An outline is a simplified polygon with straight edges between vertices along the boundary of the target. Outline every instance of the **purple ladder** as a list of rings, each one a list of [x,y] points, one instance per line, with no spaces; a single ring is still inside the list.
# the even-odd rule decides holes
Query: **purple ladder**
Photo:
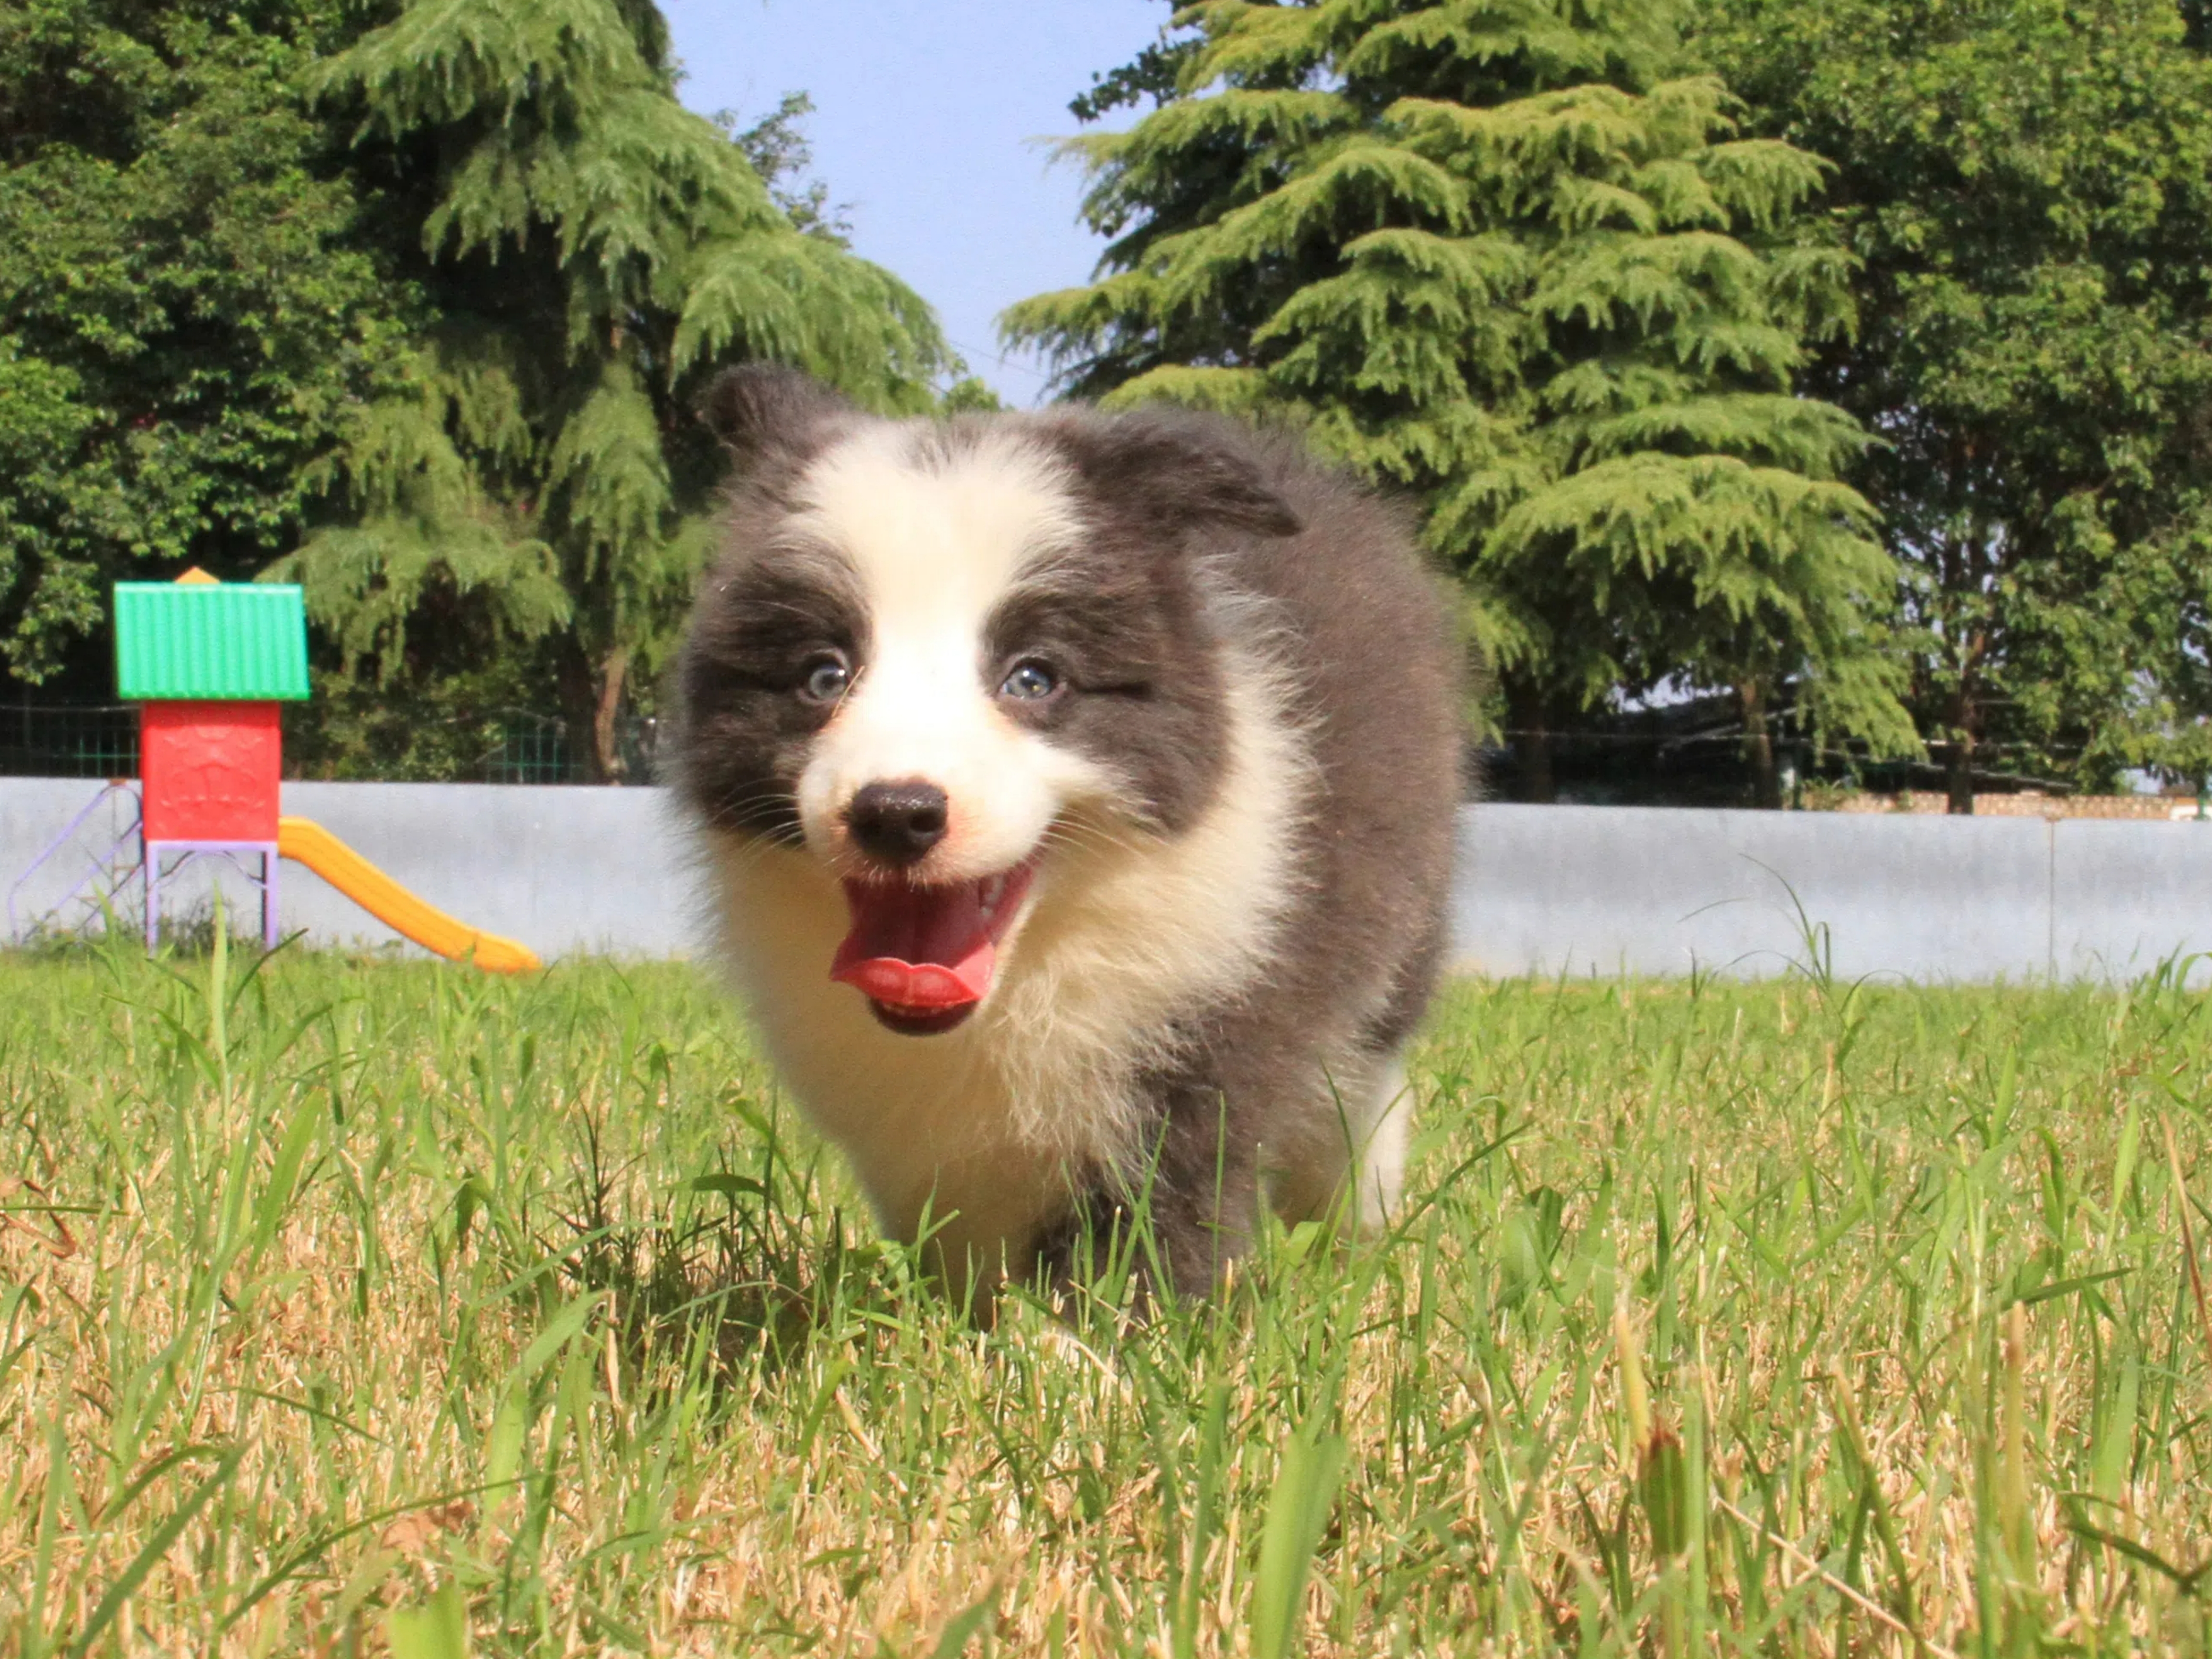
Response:
[[[10,886],[7,902],[9,939],[18,943],[24,942],[19,907],[27,888],[42,868],[75,842],[78,832],[100,808],[119,794],[128,799],[129,821],[101,852],[88,860],[88,869],[46,912],[53,915],[90,890],[95,890],[103,908],[139,873],[143,862],[143,850],[131,857],[118,876],[118,854],[140,837],[142,820],[138,792],[133,782],[111,779],[25,869]],[[103,889],[100,884],[103,878],[112,876]]]

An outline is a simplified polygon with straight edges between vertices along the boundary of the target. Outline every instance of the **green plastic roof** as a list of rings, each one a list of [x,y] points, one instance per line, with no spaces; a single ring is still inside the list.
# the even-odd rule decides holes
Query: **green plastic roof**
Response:
[[[304,700],[309,694],[304,609],[301,588],[295,584],[118,583],[114,586],[118,695],[124,701],[214,700]]]

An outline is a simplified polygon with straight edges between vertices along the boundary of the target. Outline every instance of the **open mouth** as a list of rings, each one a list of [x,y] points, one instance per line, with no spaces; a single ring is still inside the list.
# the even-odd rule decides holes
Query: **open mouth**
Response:
[[[847,880],[843,884],[853,925],[832,961],[830,978],[861,990],[880,1023],[902,1035],[923,1036],[949,1031],[963,1022],[989,992],[995,970],[997,949],[1030,885],[1034,866],[1027,863],[977,881],[924,886],[894,881]]]

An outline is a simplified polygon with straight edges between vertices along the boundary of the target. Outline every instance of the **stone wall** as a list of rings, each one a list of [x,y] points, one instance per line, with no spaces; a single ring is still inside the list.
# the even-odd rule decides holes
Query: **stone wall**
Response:
[[[2071,796],[2022,792],[2008,793],[1978,793],[1974,799],[1974,817],[2076,818],[2166,822],[2179,817],[2195,817],[2197,805],[2194,797],[2152,795]],[[1948,814],[1948,795],[1939,791],[1908,791],[1893,794],[1861,793],[1846,796],[1824,810],[1844,813]]]

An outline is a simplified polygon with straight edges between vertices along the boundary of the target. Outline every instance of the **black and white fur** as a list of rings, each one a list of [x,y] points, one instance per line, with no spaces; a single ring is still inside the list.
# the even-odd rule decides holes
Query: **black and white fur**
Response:
[[[1174,1286],[1202,1293],[1247,1241],[1263,1200],[1295,1220],[1347,1202],[1356,1224],[1378,1224],[1399,1192],[1411,1102],[1401,1057],[1438,974],[1460,763],[1457,664],[1443,599],[1395,514],[1285,441],[1193,414],[1068,411],[897,422],[865,416],[800,374],[763,366],[732,371],[709,396],[707,416],[741,461],[722,557],[703,585],[679,666],[681,791],[707,833],[729,964],[775,1062],[811,1121],[848,1154],[885,1229],[910,1237],[927,1224],[947,1274],[971,1286],[1071,1261],[1141,1188]],[[991,991],[954,1030],[908,1035],[827,969],[848,927],[845,879],[985,884],[1016,867],[1035,872],[1005,931]],[[854,834],[854,798],[871,784],[933,785],[947,805],[941,836],[918,861],[884,868]]]

